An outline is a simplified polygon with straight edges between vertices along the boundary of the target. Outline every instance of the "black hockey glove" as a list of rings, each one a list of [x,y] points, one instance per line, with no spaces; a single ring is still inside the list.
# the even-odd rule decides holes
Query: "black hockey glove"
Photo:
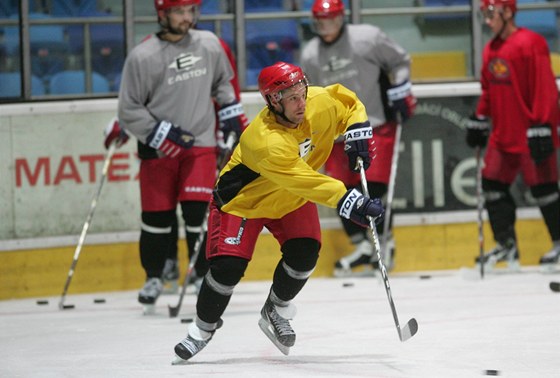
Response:
[[[169,157],[175,158],[193,146],[195,139],[194,135],[167,121],[160,121],[154,128],[147,138],[147,144],[153,148],[159,150]]]
[[[240,135],[244,126],[248,123],[241,103],[236,102],[232,102],[221,107],[221,108],[218,112],[219,123],[220,125],[220,129],[223,133],[225,140],[227,140],[230,133],[235,133],[236,140],[239,140]]]
[[[537,165],[548,158],[554,151],[554,144],[552,138],[552,131],[549,124],[539,124],[530,126],[527,132],[528,145],[529,147],[531,156]]]
[[[408,80],[400,84],[393,86],[387,90],[387,96],[390,106],[394,112],[396,114],[400,115],[401,121],[404,122],[410,118],[413,114],[415,110],[417,101],[413,95],[411,89],[413,88],[410,82]]]
[[[364,227],[369,227],[369,222],[368,217],[372,217],[375,223],[378,224],[383,221],[384,209],[380,199],[377,198],[371,199],[362,195],[357,189],[350,189],[340,200],[338,203],[337,208],[339,215],[344,218],[349,219],[355,223]]]
[[[469,147],[474,148],[478,147],[483,148],[486,146],[488,137],[490,132],[490,123],[488,118],[472,114],[466,124],[466,128],[467,132],[466,137],[466,142]]]
[[[373,130],[368,121],[351,125],[344,134],[344,148],[349,160],[349,167],[351,171],[358,172],[359,168],[357,162],[358,157],[362,157],[364,169],[367,170],[371,162],[371,158],[369,152],[369,148],[370,140],[373,136]]]

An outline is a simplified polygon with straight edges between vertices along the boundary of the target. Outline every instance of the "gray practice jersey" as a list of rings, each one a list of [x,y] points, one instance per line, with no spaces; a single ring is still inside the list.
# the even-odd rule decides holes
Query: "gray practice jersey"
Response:
[[[235,93],[230,81],[233,76],[231,65],[216,35],[210,32],[201,30],[191,30],[183,39],[175,43],[160,40],[156,35],[152,35],[134,48],[127,57],[123,70],[119,99],[118,113],[120,124],[144,144],[148,135],[160,121],[168,121],[195,135],[195,146],[211,147],[216,145],[215,131],[216,123],[213,97],[221,107],[236,100]]]
[[[314,37],[304,48],[301,55],[301,65],[311,85],[325,86],[339,83],[354,91],[365,106],[372,126],[378,126],[386,122],[378,78],[379,78],[381,70],[387,74],[392,84],[400,84],[410,79],[410,56],[404,49],[391,39],[380,28],[367,24],[346,24],[341,36],[333,43],[328,45],[322,42],[319,37]]]

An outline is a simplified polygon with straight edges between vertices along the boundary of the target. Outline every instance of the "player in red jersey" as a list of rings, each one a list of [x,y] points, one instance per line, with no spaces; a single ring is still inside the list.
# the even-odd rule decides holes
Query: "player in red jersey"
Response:
[[[519,254],[514,226],[516,206],[509,190],[516,176],[520,173],[541,211],[553,244],[553,248],[540,259],[541,264],[557,264],[560,254],[560,206],[556,151],[558,137],[556,128],[558,124],[558,92],[550,60],[549,50],[545,39],[537,33],[516,25],[514,18],[517,9],[515,0],[483,0],[480,5],[485,21],[495,35],[484,48],[481,75],[482,94],[475,112],[467,126],[467,143],[472,147],[484,148],[488,140],[482,175],[482,185],[485,204],[496,243],[496,247],[475,261],[492,267],[496,262],[505,261],[512,267],[518,266]]]

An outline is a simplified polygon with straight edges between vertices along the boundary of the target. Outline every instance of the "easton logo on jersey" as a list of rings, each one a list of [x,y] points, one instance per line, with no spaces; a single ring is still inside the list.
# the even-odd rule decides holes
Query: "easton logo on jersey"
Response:
[[[503,79],[509,77],[510,75],[510,70],[508,65],[506,61],[500,58],[493,58],[489,63],[489,70],[495,78]]]
[[[327,64],[322,67],[322,70],[328,72],[328,71],[332,72],[341,70],[345,68],[353,62],[349,59],[344,58],[340,58],[337,56],[333,56],[331,57],[330,57]]]
[[[311,141],[310,139],[306,139],[306,140],[299,144],[299,146],[300,154],[299,152],[300,157],[306,160],[306,158],[309,153],[313,148],[314,146],[311,145]]]
[[[178,56],[175,60],[169,67],[169,68],[173,68],[177,71],[188,70],[192,69],[195,64],[203,58],[199,57],[195,57],[192,53],[183,53]]]

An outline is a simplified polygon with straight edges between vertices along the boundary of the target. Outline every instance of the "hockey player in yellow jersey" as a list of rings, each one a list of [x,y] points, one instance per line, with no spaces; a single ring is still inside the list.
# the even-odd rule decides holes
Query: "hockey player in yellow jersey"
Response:
[[[377,222],[381,220],[384,212],[380,200],[367,198],[355,189],[347,190],[342,182],[318,172],[329,156],[335,139],[343,135],[351,169],[358,170],[357,162],[360,157],[366,169],[370,166],[372,151],[372,131],[364,106],[353,92],[339,84],[326,87],[310,87],[300,67],[282,61],[262,70],[258,79],[259,89],[267,105],[255,118],[244,132],[230,160],[221,173],[214,192],[208,224],[208,239],[206,256],[210,263],[210,268],[204,279],[197,300],[197,317],[188,328],[187,336],[175,346],[175,365],[184,363],[205,347],[223,322],[222,318],[236,285],[241,279],[253,254],[258,236],[265,226],[280,243],[282,255],[274,273],[272,285],[261,312],[259,327],[283,354],[288,354],[295,341],[295,333],[289,322],[295,314],[295,306],[292,301],[303,287],[315,268],[321,244],[321,233],[316,204],[337,208],[340,215],[367,228],[369,216]]]

